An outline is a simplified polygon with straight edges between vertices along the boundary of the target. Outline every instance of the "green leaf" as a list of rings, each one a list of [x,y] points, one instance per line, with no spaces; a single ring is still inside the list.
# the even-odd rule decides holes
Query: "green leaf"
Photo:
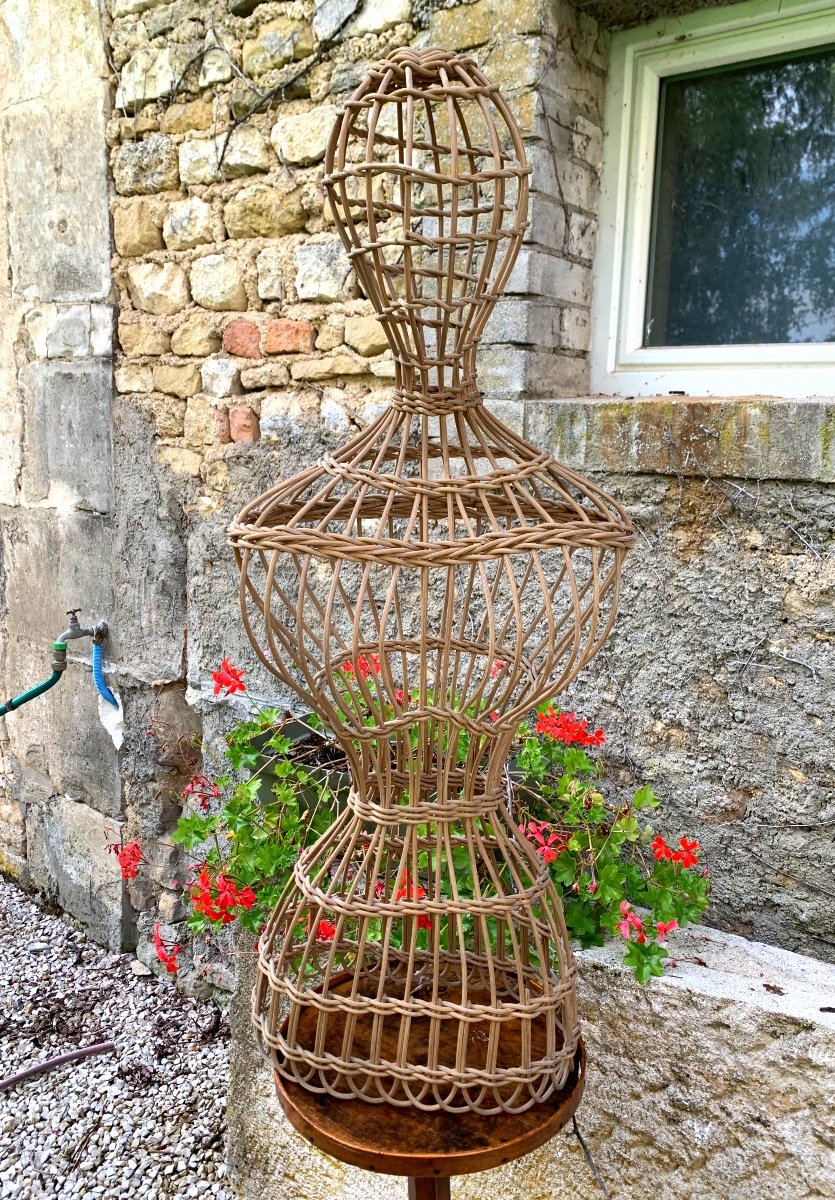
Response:
[[[617,863],[610,862],[597,871],[597,891],[595,895],[599,903],[608,907],[619,903],[623,896],[623,870]]]
[[[664,961],[667,956],[666,948],[656,943],[649,942],[642,944],[635,941],[630,941],[627,946],[624,961],[625,965],[632,967],[639,982],[645,985],[652,976],[662,976],[664,972]]]
[[[633,807],[639,811],[645,808],[657,808],[660,803],[649,786],[643,786],[635,792],[633,803]]]
[[[565,887],[570,887],[574,882],[577,877],[578,873],[576,861],[573,855],[567,852],[560,855],[555,861],[552,866],[552,876],[556,882],[560,883]]]
[[[203,816],[197,813],[189,813],[181,816],[172,835],[172,841],[188,850],[193,849],[207,840],[217,828],[221,818],[217,815]]]

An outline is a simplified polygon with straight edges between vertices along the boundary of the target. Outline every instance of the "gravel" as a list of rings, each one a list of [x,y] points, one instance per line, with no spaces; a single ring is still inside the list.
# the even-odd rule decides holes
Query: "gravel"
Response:
[[[138,973],[134,956],[110,954],[78,932],[65,918],[46,914],[13,885],[0,878],[0,1079],[66,1051],[113,1039],[118,1051],[63,1066],[0,1094],[0,1198],[22,1200],[45,1196],[91,1200],[131,1197],[153,1200],[232,1199],[225,1181],[225,1103],[228,1067],[228,1027],[213,1005],[182,995],[169,980]]]

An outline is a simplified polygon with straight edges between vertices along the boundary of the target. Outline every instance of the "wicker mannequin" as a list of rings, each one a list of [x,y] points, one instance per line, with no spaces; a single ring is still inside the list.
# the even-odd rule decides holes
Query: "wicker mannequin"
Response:
[[[347,753],[353,784],[347,809],[299,863],[262,939],[253,1015],[262,1046],[282,1075],[315,1092],[450,1111],[520,1112],[562,1087],[574,1063],[578,1040],[574,967],[561,907],[545,866],[518,832],[508,807],[505,764],[515,728],[533,705],[563,689],[605,641],[614,619],[621,562],[633,539],[629,518],[608,495],[528,444],[485,410],[474,382],[478,338],[511,270],[526,225],[528,169],[519,133],[505,102],[470,59],[443,51],[403,49],[372,70],[336,123],[327,152],[325,186],[339,232],[394,351],[397,387],[390,407],[345,448],[268,492],[246,508],[229,531],[242,572],[242,604],[247,631],[263,663],[323,718]]]

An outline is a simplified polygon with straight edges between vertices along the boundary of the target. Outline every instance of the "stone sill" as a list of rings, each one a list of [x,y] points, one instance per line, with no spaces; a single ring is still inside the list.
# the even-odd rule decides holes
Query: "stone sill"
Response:
[[[789,481],[835,482],[835,398],[786,399],[765,397],[713,398],[662,396],[629,399],[579,396],[490,403],[490,407],[504,420],[523,431],[525,437],[572,467],[589,472],[616,472]]]
[[[670,956],[665,976],[650,982],[647,994],[660,996],[668,990],[683,991],[746,1006],[766,1014],[775,1014],[828,1029],[835,1035],[835,965],[709,927],[695,925],[675,933],[669,940]],[[577,952],[576,956],[582,977],[590,984],[597,970],[625,974],[624,986],[629,986],[634,977],[622,964],[623,946],[610,941],[605,946]]]

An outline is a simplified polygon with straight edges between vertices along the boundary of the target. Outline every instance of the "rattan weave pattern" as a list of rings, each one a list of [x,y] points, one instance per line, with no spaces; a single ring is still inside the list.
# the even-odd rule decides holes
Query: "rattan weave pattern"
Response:
[[[528,171],[521,139],[505,101],[470,59],[439,49],[403,49],[373,69],[346,106],[329,139],[325,185],[333,214],[362,286],[384,325],[396,362],[394,397],[390,407],[342,449],[270,490],[245,508],[229,530],[241,571],[242,616],[261,661],[327,723],[347,755],[353,784],[347,806],[318,844],[302,854],[261,941],[253,1012],[260,1043],[282,1076],[316,1092],[447,1111],[520,1112],[562,1088],[574,1062],[579,1037],[573,960],[558,897],[543,863],[517,831],[506,784],[506,761],[515,729],[534,704],[562,690],[605,642],[614,620],[622,561],[635,536],[628,516],[605,492],[530,445],[487,411],[474,384],[477,341],[513,266],[526,225]]]

